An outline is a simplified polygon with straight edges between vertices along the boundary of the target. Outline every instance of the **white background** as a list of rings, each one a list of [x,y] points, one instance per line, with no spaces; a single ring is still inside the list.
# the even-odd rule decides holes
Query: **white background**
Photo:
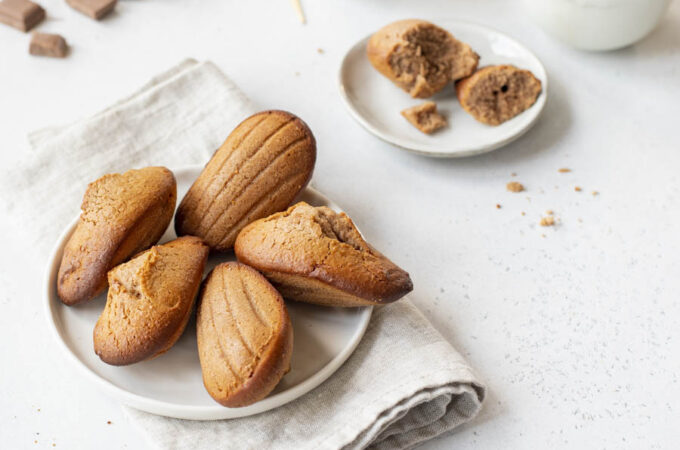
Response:
[[[676,448],[680,439],[680,210],[680,2],[675,2],[658,30],[632,48],[604,54],[578,52],[550,39],[524,16],[516,1],[303,0],[309,24],[300,25],[287,1],[167,0],[121,1],[113,15],[99,23],[73,12],[62,0],[42,0],[49,17],[38,29],[62,33],[72,45],[72,53],[65,61],[28,56],[28,35],[0,25],[0,164],[8,168],[28,152],[25,134],[33,129],[68,122],[93,114],[187,56],[215,61],[260,107],[290,109],[309,123],[317,138],[319,153],[313,184],[344,207],[375,246],[410,272],[416,286],[412,298],[452,344],[459,349],[487,382],[491,392],[481,416],[458,432],[425,445],[428,449],[625,448]],[[544,115],[528,134],[508,147],[478,158],[444,161],[411,155],[375,139],[349,117],[339,99],[336,80],[340,58],[352,43],[392,20],[409,17],[466,19],[499,28],[529,46],[547,66],[551,91]],[[47,332],[40,294],[44,260],[29,263],[19,256],[25,250],[3,226],[0,268],[4,280],[0,295],[0,448],[144,448],[143,436],[123,418],[119,406],[80,379]],[[537,223],[547,209],[554,209],[560,225],[546,230]],[[514,171],[527,192],[515,195],[504,190]],[[571,167],[572,173],[558,174],[560,167]]]

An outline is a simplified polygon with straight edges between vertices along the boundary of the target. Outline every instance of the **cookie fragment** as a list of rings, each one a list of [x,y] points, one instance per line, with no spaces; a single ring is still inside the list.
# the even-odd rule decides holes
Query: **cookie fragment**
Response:
[[[26,0],[2,0],[0,3],[0,22],[20,30],[26,32],[33,28],[45,18],[45,11],[39,4]]]
[[[65,0],[75,10],[96,20],[100,20],[112,11],[115,7],[117,3],[117,0]]]
[[[442,115],[438,113],[436,103],[431,101],[427,101],[419,105],[408,108],[401,111],[401,115],[407,119],[414,126],[423,133],[430,134],[439,129],[447,125],[447,121]]]
[[[68,52],[68,46],[64,38],[57,34],[53,34],[33,32],[29,48],[29,52],[31,55],[64,58]]]

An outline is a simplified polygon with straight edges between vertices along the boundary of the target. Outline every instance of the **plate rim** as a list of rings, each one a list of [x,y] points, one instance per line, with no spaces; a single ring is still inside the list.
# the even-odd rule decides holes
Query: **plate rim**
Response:
[[[500,35],[522,48],[536,61],[541,72],[539,77],[542,83],[542,92],[535,104],[530,109],[536,110],[533,117],[521,128],[515,133],[493,144],[478,146],[452,152],[441,152],[433,151],[425,145],[410,142],[397,138],[390,134],[381,131],[364,118],[354,106],[347,93],[345,84],[343,80],[343,72],[346,66],[348,57],[357,47],[365,46],[373,33],[368,35],[352,44],[343,56],[337,74],[338,87],[343,104],[349,112],[351,117],[372,134],[385,142],[412,153],[433,158],[461,158],[479,155],[501,148],[519,138],[532,128],[542,114],[548,97],[548,86],[549,82],[547,72],[543,63],[533,51],[512,36],[493,27],[466,20],[450,19],[437,20],[431,23],[439,22],[441,27],[449,31],[451,26],[462,25],[478,29],[485,32],[495,33]]]
[[[52,334],[58,342],[58,346],[80,373],[92,383],[98,386],[110,396],[124,404],[149,413],[174,418],[190,420],[217,420],[232,419],[254,415],[282,406],[298,398],[319,386],[338,370],[353,353],[365,334],[371,319],[373,307],[362,307],[359,325],[346,346],[318,371],[304,381],[289,389],[275,394],[246,407],[230,408],[217,404],[206,406],[183,405],[155,399],[131,392],[106,379],[88,367],[69,347],[61,332],[62,324],[57,325],[58,320],[56,310],[59,300],[53,295],[59,264],[57,257],[62,251],[67,239],[73,231],[79,219],[78,216],[63,229],[50,252],[43,280],[44,303],[46,319]],[[308,185],[305,189],[324,200],[331,209],[342,210],[335,202],[317,190]],[[174,173],[203,169],[203,165],[189,165],[170,170]]]

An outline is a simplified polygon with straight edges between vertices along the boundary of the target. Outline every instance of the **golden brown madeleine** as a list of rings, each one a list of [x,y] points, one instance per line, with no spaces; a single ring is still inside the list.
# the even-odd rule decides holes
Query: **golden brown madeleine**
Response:
[[[75,230],[65,245],[57,280],[58,295],[64,304],[72,305],[92,299],[104,290],[107,284],[107,271],[157,242],[164,233],[171,221],[176,202],[176,182],[173,173],[164,167],[148,167],[137,170],[130,170],[122,174],[108,174],[89,184],[83,199],[80,218]]]
[[[290,367],[290,360],[293,348],[293,331],[287,310],[281,296],[261,274],[247,266],[233,261],[216,266],[204,283],[197,315],[197,334],[199,355],[204,384],[209,394],[220,404],[230,407],[247,406],[264,398],[273,390]]]
[[[448,83],[469,75],[476,69],[479,57],[468,45],[456,39],[447,31],[431,23],[421,20],[409,19],[395,22],[382,28],[371,37],[367,46],[367,55],[373,67],[415,98],[427,98],[444,88]]]
[[[352,307],[384,304],[397,300],[412,290],[413,286],[408,274],[366,243],[350,219],[343,213],[337,213],[326,207],[313,207],[301,201],[285,211],[255,222],[243,229],[236,240],[235,251],[238,259],[263,273],[286,298],[328,306]]]
[[[266,111],[251,116],[236,127],[213,156],[181,202],[175,217],[175,227],[178,235],[190,234],[201,237],[212,249],[223,251],[232,248],[237,234],[248,223],[286,208],[310,180],[316,159],[316,146],[314,137],[306,124],[296,116],[284,111]]]
[[[459,81],[456,85],[457,96],[463,108],[478,121],[490,125],[498,125],[516,116],[530,107],[535,103],[542,90],[542,83],[529,70],[522,70],[510,65],[500,65],[498,66],[489,66],[482,68],[470,76]]]
[[[155,246],[111,270],[108,274],[109,288],[106,306],[96,324],[94,331],[94,351],[104,362],[114,365],[127,365],[157,356],[170,349],[180,337],[189,319],[210,250],[199,237],[186,236],[162,245]]]

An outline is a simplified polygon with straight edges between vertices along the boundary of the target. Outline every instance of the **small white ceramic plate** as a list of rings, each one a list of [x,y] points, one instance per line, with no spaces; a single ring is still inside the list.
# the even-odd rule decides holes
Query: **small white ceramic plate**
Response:
[[[77,218],[62,234],[50,259],[45,285],[47,318],[56,338],[69,359],[75,363],[82,373],[124,404],[152,413],[177,418],[199,420],[212,420],[242,417],[259,413],[278,407],[299,397],[318,386],[337,370],[352,353],[360,341],[368,325],[373,308],[329,308],[295,302],[286,302],[294,329],[294,348],[290,371],[268,397],[250,406],[239,408],[226,408],[216,403],[208,394],[203,385],[197,350],[194,315],[181,339],[166,353],[154,359],[123,367],[110,366],[102,362],[94,352],[92,338],[94,326],[106,302],[105,294],[84,305],[72,307],[64,306],[56,295],[56,278],[65,242],[74,230]],[[177,181],[178,199],[182,198],[203,167],[194,166],[173,171]],[[298,198],[316,206],[325,205],[340,211],[338,206],[315,190],[308,188]],[[233,254],[211,257],[206,268],[206,275],[216,264],[235,259]],[[175,238],[173,223],[160,241],[165,242]]]
[[[369,37],[362,39],[349,50],[342,62],[339,75],[340,94],[350,113],[361,125],[381,139],[410,151],[433,157],[464,157],[484,153],[506,145],[523,134],[535,123],[545,104],[548,92],[548,82],[545,70],[538,58],[524,46],[503,33],[487,27],[467,22],[448,20],[437,20],[435,24],[448,30],[458,39],[469,44],[480,56],[479,67],[506,63],[530,70],[542,83],[543,91],[534,105],[518,116],[498,126],[490,126],[478,122],[462,109],[457,99],[453,85],[449,85],[430,99],[414,99],[373,68],[366,55],[366,47]],[[420,132],[403,118],[400,113],[403,109],[420,104],[427,100],[432,100],[436,102],[441,113],[446,116],[449,126],[429,135]]]

